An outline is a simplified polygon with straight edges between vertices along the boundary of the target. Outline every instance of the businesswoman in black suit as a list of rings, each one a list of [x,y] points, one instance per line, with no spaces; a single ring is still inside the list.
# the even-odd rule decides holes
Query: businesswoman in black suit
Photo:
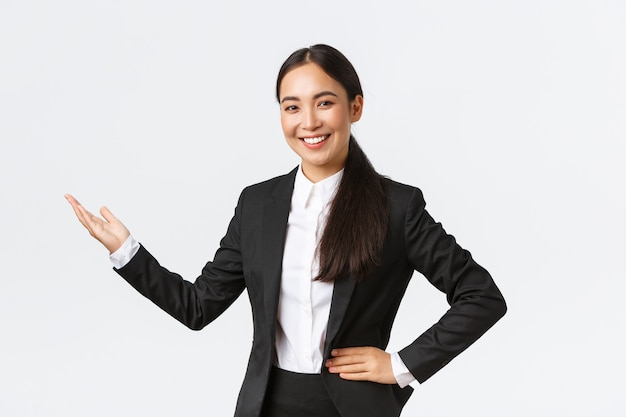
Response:
[[[398,416],[412,391],[409,382],[424,382],[482,335],[506,312],[506,304],[491,277],[427,212],[421,192],[417,188],[397,183],[377,174],[351,134],[351,124],[360,119],[363,107],[363,91],[353,66],[339,51],[324,44],[296,51],[281,65],[275,92],[280,106],[282,128],[288,145],[300,156],[301,165],[289,173],[246,188],[241,194],[232,219],[212,262],[208,262],[194,284],[162,267],[105,206],[100,211],[102,218],[93,215],[71,196],[66,196],[81,223],[110,251],[116,271],[141,293],[191,329],[200,329],[220,315],[246,289],[252,307],[254,335],[251,354],[235,412],[238,417],[324,416],[359,417]],[[413,271],[417,270],[446,295],[451,308],[432,326],[399,352],[385,352],[394,319]]]

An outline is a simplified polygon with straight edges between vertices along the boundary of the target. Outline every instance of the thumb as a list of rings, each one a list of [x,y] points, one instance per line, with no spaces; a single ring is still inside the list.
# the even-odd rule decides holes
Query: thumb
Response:
[[[117,219],[108,208],[109,207],[104,206],[100,208],[100,213],[103,217],[108,223],[111,223],[117,220]]]

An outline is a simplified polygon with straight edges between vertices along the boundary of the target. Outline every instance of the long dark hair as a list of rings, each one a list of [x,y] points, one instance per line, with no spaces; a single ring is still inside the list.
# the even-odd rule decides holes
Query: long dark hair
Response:
[[[361,148],[351,134],[348,155],[339,187],[332,201],[326,225],[318,249],[320,271],[316,279],[320,281],[331,282],[352,276],[359,280],[371,273],[379,262],[389,223],[389,207],[385,190],[384,178],[378,174]],[[349,101],[353,101],[358,95],[363,96],[360,80],[353,66],[343,54],[333,47],[326,45],[314,45],[308,48],[299,49],[289,56],[280,69],[276,83],[276,99],[280,102],[280,86],[283,79],[288,72],[308,63],[317,64],[327,74],[341,84],[348,94]]]

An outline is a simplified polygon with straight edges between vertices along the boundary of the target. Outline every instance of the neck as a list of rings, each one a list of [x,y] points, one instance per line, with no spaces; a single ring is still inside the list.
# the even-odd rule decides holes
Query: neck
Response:
[[[302,162],[302,171],[305,177],[313,183],[317,183],[337,173],[343,169],[345,165],[339,165],[331,167],[312,167]]]

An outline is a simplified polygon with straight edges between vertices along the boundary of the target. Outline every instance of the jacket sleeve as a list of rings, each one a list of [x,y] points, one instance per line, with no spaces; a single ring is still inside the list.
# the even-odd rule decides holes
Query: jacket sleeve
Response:
[[[240,197],[234,216],[230,222],[227,232],[222,240],[212,262],[207,263],[194,283],[184,280],[181,276],[162,267],[154,257],[142,246],[134,257],[122,268],[114,270],[139,292],[173,317],[191,329],[198,330],[204,327],[220,315],[235,301],[245,288],[240,241],[240,222],[245,190]]]
[[[405,221],[405,242],[408,258],[415,270],[419,271],[437,288],[446,294],[450,309],[442,316],[440,320],[408,346],[399,352],[401,359],[421,384],[474,342],[506,313],[506,305],[502,295],[488,272],[473,260],[470,253],[459,246],[454,237],[446,233],[440,223],[435,222],[425,209],[425,204],[421,191],[415,189],[409,203]]]

